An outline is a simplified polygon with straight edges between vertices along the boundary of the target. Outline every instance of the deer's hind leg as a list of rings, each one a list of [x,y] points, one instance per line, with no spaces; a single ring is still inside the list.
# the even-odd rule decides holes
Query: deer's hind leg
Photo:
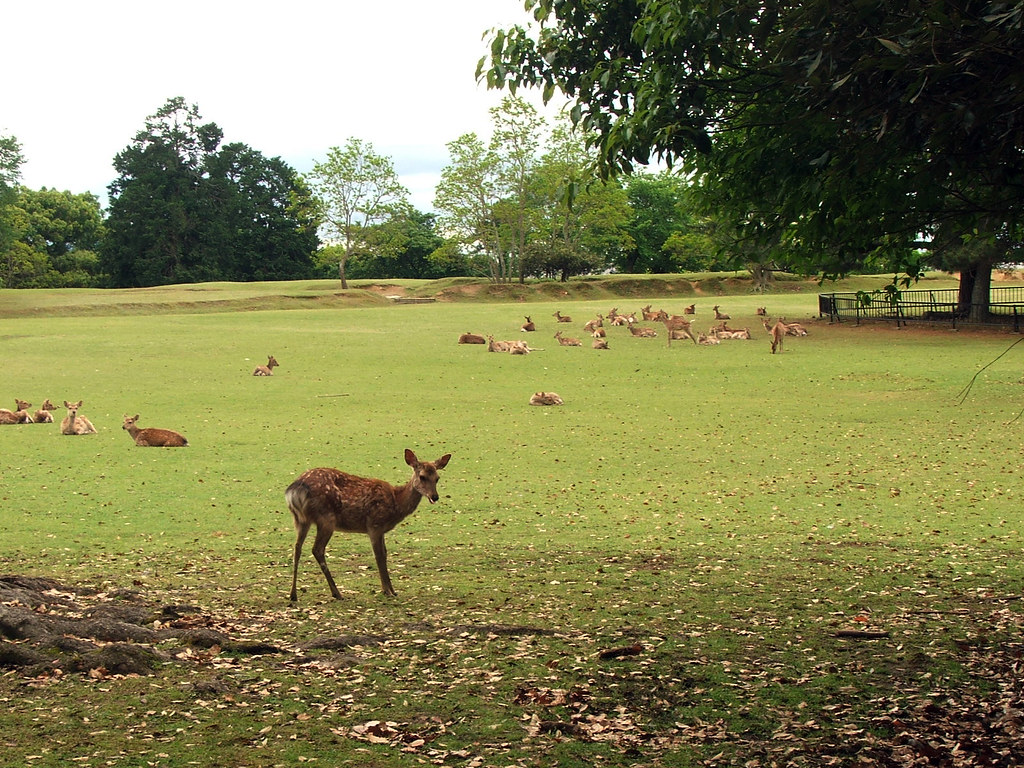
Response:
[[[310,522],[301,523],[296,516],[294,521],[296,530],[296,540],[293,553],[293,576],[290,596],[290,600],[293,604],[297,602],[297,577],[299,561],[302,547],[310,527]]]
[[[333,597],[336,599],[342,599],[331,573],[327,565],[325,555],[326,547],[333,534],[333,529],[325,526],[318,526],[316,535],[312,549],[313,554],[321,569],[327,581]]]

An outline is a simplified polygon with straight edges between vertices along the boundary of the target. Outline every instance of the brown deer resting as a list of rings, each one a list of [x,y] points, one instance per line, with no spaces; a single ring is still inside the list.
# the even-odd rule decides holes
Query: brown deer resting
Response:
[[[719,307],[720,306],[716,305],[712,308],[715,314],[715,320],[725,320],[732,319],[730,315],[723,313],[719,311]]]
[[[531,397],[529,403],[532,406],[552,406],[563,405],[563,400],[556,392],[542,392],[535,392]]]
[[[54,420],[51,411],[57,410],[55,406],[48,397],[33,416],[33,421],[36,423],[53,423]]]
[[[557,331],[554,336],[554,337],[561,346],[582,346],[580,339],[573,337],[563,337],[561,331]]]
[[[65,400],[64,405],[67,410],[67,414],[61,423],[60,430],[63,435],[74,435],[97,434],[97,431],[88,418],[78,415],[78,411],[81,407],[83,401],[81,400],[76,403],[71,403]]]
[[[273,375],[273,368],[279,366],[279,364],[276,360],[273,355],[269,355],[267,364],[258,366],[254,370],[252,376],[269,376]]]
[[[31,406],[31,403],[16,398],[16,410],[12,411],[8,409],[0,409],[0,424],[7,425],[32,423],[32,418],[28,411]]]
[[[553,315],[559,323],[571,323],[573,319],[569,316],[565,316],[561,315],[560,311],[556,311]]]
[[[521,332],[532,332],[536,331],[535,325],[530,316],[525,316],[525,323],[521,327]]]
[[[291,603],[297,602],[297,575],[301,548],[311,526],[317,527],[312,552],[326,579],[333,598],[342,598],[325,560],[326,547],[335,531],[367,534],[371,542],[384,594],[392,596],[396,594],[389,577],[384,536],[415,510],[423,496],[432,504],[439,499],[437,491],[438,471],[446,466],[452,455],[446,454],[434,462],[420,462],[412,450],[405,449],[405,461],[414,470],[411,479],[403,486],[394,486],[382,480],[351,475],[332,468],[317,468],[306,471],[285,490],[285,499],[293,517],[297,535],[293,554],[293,576],[290,595]]]
[[[459,344],[486,344],[487,340],[481,335],[467,332],[460,335],[458,341]]]
[[[133,418],[125,415],[122,428],[128,432],[137,446],[146,447],[183,447],[188,446],[188,441],[183,435],[171,430],[156,428],[140,428],[136,425],[140,415],[136,414]]]

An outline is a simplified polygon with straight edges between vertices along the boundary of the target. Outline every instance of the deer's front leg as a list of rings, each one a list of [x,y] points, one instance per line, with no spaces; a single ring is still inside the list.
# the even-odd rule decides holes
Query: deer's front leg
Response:
[[[380,578],[383,594],[396,597],[396,593],[391,583],[387,566],[387,552],[384,540],[384,533],[380,532],[372,531],[369,534]]]

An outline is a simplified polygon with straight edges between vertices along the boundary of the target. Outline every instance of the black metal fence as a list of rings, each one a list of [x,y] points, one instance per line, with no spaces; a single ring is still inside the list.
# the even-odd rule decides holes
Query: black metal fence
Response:
[[[1010,327],[1017,333],[1024,329],[1024,286],[991,287],[988,312],[983,320],[972,319],[975,314],[970,306],[963,307],[958,304],[958,291],[954,289],[924,290],[903,290],[892,294],[869,292],[819,294],[819,316],[829,318],[830,322],[873,320],[895,321],[898,325],[912,321],[950,323],[954,328],[960,325],[992,325]]]

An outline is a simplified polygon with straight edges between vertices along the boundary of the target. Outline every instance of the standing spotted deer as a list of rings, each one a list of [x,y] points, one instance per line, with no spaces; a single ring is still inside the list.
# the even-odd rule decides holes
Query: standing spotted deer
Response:
[[[269,355],[267,364],[258,366],[254,370],[252,376],[273,376],[273,368],[280,366],[273,355]]]
[[[297,534],[293,557],[293,575],[290,596],[291,603],[297,603],[297,575],[301,548],[311,526],[317,527],[312,552],[326,579],[332,595],[336,599],[342,598],[325,560],[326,547],[335,531],[367,534],[370,539],[384,595],[396,595],[389,576],[384,536],[415,511],[422,497],[433,503],[440,499],[437,492],[438,472],[448,464],[452,455],[446,454],[434,462],[420,462],[413,450],[405,449],[405,461],[413,470],[412,478],[403,486],[394,486],[382,480],[351,475],[332,468],[315,468],[304,473],[285,490],[285,500],[292,515]]]

